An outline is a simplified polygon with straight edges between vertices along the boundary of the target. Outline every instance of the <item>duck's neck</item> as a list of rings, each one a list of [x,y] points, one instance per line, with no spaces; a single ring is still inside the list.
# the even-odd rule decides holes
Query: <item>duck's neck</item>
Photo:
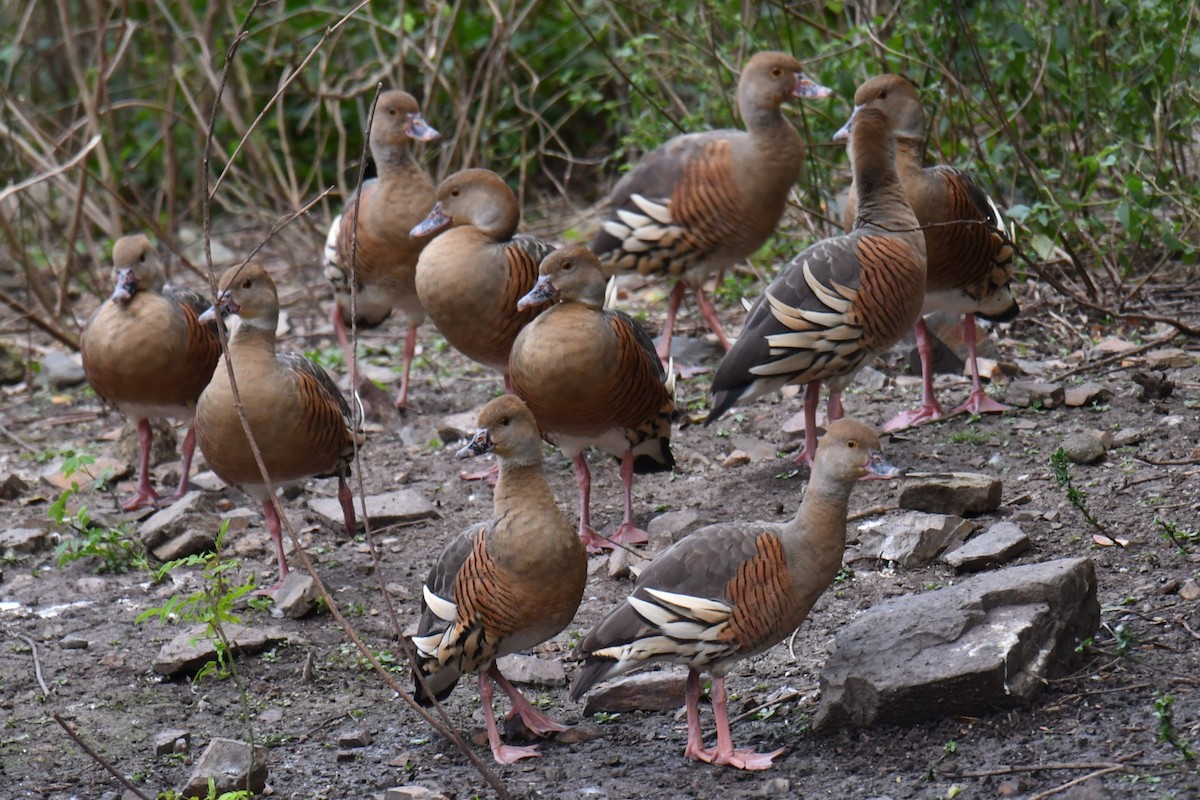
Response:
[[[854,183],[857,194],[857,212],[856,227],[872,224],[892,232],[915,232],[920,235],[917,220],[908,202],[896,169],[896,140],[886,132],[873,126],[856,124],[852,132],[853,142]]]
[[[415,160],[412,156],[410,149],[407,145],[380,147],[372,146],[371,151],[379,177],[383,179],[396,175],[403,175],[417,166]]]
[[[523,460],[508,458],[501,460],[499,474],[494,491],[494,503],[497,517],[501,515],[514,506],[519,507],[528,507],[534,495],[549,497],[552,504],[556,504],[546,479],[540,458]]]
[[[229,346],[231,350],[242,349],[268,350],[273,354],[276,349],[276,331],[278,323],[278,317],[277,313],[251,319],[243,319],[231,337]]]

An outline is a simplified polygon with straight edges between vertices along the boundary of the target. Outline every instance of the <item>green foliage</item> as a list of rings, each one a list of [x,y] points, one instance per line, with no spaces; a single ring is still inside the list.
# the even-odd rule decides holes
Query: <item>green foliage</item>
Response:
[[[1157,722],[1157,733],[1158,741],[1171,744],[1185,761],[1192,761],[1195,757],[1186,738],[1180,735],[1175,726],[1174,717],[1174,697],[1158,689],[1155,694],[1153,706],[1153,712]]]
[[[89,495],[107,488],[111,477],[111,470],[107,469],[97,476],[88,467],[96,462],[93,456],[67,451],[60,472],[69,479],[80,473],[90,479],[82,490],[78,481],[72,480],[71,486],[56,497],[47,511],[48,518],[58,526],[73,531],[77,536],[63,540],[56,548],[56,560],[60,569],[82,559],[94,559],[97,573],[124,573],[148,568],[148,562],[143,545],[132,532],[130,523],[122,523],[114,527],[95,522],[86,505],[81,505],[72,515],[67,508],[70,501],[84,492]]]
[[[1067,500],[1078,509],[1084,517],[1086,521],[1103,534],[1106,530],[1088,508],[1086,504],[1087,493],[1075,487],[1071,474],[1071,463],[1064,449],[1059,446],[1051,456],[1050,463],[1057,484],[1065,489]]]
[[[1155,517],[1155,523],[1163,529],[1162,537],[1170,541],[1175,547],[1180,555],[1187,559],[1191,551],[1189,545],[1200,545],[1200,530],[1183,528],[1174,521]]]

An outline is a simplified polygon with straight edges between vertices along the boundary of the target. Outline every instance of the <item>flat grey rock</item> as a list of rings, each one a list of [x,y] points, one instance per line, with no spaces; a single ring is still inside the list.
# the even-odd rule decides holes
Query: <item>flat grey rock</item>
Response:
[[[928,564],[947,548],[962,542],[970,535],[974,525],[959,516],[918,512],[910,512],[902,515],[886,517],[860,526],[860,556],[895,562],[907,568],[914,568]]]
[[[162,542],[151,549],[155,558],[162,562],[166,562],[189,556],[212,551],[215,547],[215,530],[210,527],[192,527],[186,529],[181,533]]]
[[[647,526],[648,542],[649,549],[656,551],[662,549],[677,541],[698,528],[703,524],[698,513],[690,508],[662,513],[650,520]]]
[[[216,658],[215,639],[208,633],[205,625],[198,624],[179,634],[161,647],[152,668],[160,674],[169,675],[196,670]],[[250,655],[260,652],[275,644],[296,638],[277,628],[254,628],[236,624],[226,626],[226,633],[233,644],[235,655]]]
[[[32,553],[48,548],[50,541],[50,536],[47,530],[39,528],[12,528],[10,529],[0,529],[0,552],[10,549],[17,553]]]
[[[367,515],[373,527],[381,527],[394,524],[418,521],[437,517],[438,514],[432,503],[416,490],[408,489],[401,489],[396,491],[366,497],[366,505]],[[344,517],[341,505],[336,497],[311,498],[308,503],[308,507],[335,528],[344,528]],[[356,497],[355,504],[355,514],[360,514],[360,506]]]
[[[906,479],[898,501],[900,507],[914,510],[959,516],[987,513],[996,510],[1000,504],[1002,493],[1002,482],[997,478],[977,473],[949,473]]]
[[[662,669],[646,672],[638,672],[612,679],[593,689],[588,695],[585,703],[584,714],[589,715],[599,712],[616,713],[639,710],[659,712],[676,710],[684,705],[684,687],[687,676],[687,669]]]
[[[320,596],[314,578],[302,569],[292,569],[280,584],[273,597],[274,608],[271,614],[297,619],[307,616],[315,610]]]
[[[498,660],[497,664],[502,674],[515,684],[545,687],[566,686],[567,680],[561,660],[556,658],[539,658],[534,656],[519,654],[511,654]]]
[[[450,444],[472,437],[477,428],[477,422],[480,409],[444,416],[438,422],[436,428],[437,435],[444,444]]]
[[[187,729],[169,729],[159,732],[155,737],[155,754],[159,756],[177,752],[187,752],[190,747],[191,735]]]
[[[200,491],[190,491],[181,498],[170,505],[153,513],[138,526],[138,532],[144,544],[152,549],[181,532],[187,524],[188,517],[206,510],[205,495]]]
[[[45,354],[41,360],[41,370],[38,377],[40,383],[53,389],[63,389],[83,383],[86,379],[79,354],[69,354],[60,350],[51,350]]]
[[[1100,618],[1095,569],[1090,559],[1065,559],[986,572],[949,588],[892,599],[870,609],[837,632],[833,651],[820,674],[821,698],[813,720],[814,729],[881,724],[909,724],[914,720],[950,715],[973,716],[1033,701],[1049,680],[1070,670],[1077,645],[1097,630]]]
[[[1062,441],[1061,446],[1067,458],[1074,463],[1088,465],[1095,464],[1103,460],[1105,453],[1104,443],[1100,437],[1090,432],[1078,432],[1068,436]]]
[[[994,524],[982,534],[968,541],[960,547],[943,555],[942,560],[960,571],[976,571],[1007,562],[1030,548],[1030,538],[1015,522],[1006,521]]]
[[[1013,381],[1008,385],[1004,399],[1011,405],[1022,407],[1038,407],[1046,409],[1053,409],[1063,404],[1065,400],[1065,392],[1062,386],[1040,381]]]
[[[213,738],[197,761],[182,793],[183,797],[196,798],[209,796],[209,781],[213,782],[217,795],[244,788],[256,795],[265,790],[268,774],[268,750],[264,747],[254,747],[239,741],[221,738]]]
[[[1086,383],[1066,389],[1064,395],[1065,405],[1069,407],[1079,407],[1095,405],[1104,403],[1111,399],[1113,394],[1109,388],[1094,382],[1086,382]]]
[[[407,785],[387,789],[383,796],[383,800],[448,800],[448,795],[440,791],[417,785]]]

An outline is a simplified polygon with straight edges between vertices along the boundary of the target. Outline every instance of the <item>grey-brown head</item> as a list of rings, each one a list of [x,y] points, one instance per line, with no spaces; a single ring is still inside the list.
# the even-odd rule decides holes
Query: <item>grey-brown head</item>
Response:
[[[498,238],[512,236],[519,223],[519,210],[514,193],[497,173],[484,169],[467,169],[451,175],[440,184],[436,192],[437,201],[426,219],[412,229],[410,235],[414,237],[428,236],[450,226],[473,225]]]
[[[898,140],[920,142],[924,140],[924,115],[919,96],[913,85],[901,75],[885,74],[870,79],[860,85],[854,97],[855,108],[849,120],[834,136],[834,141],[846,141],[849,137],[856,117],[863,108],[877,108],[889,118],[895,136]]]
[[[427,142],[440,138],[439,132],[430,126],[423,117],[416,100],[409,93],[399,90],[390,90],[380,95],[375,107],[370,136],[371,147],[394,147],[406,144],[408,140]]]
[[[820,439],[813,467],[814,480],[819,473],[824,478],[831,478],[838,481],[852,482],[868,476],[876,478],[893,478],[901,475],[901,470],[891,465],[883,455],[878,434],[870,427],[853,419],[840,419],[829,425],[824,436]]]
[[[460,459],[473,457],[494,451],[502,460],[517,463],[533,463],[541,460],[541,438],[534,416],[518,396],[505,394],[492,400],[481,411],[478,420],[478,428],[470,442],[455,454]]]
[[[543,259],[539,268],[539,278],[534,287],[517,302],[518,311],[555,299],[584,302],[597,308],[604,306],[606,283],[598,257],[586,245],[576,244],[559,248]]]
[[[775,110],[793,98],[818,99],[831,96],[833,91],[817,83],[804,74],[800,62],[789,54],[776,51],[765,51],[754,55],[744,66],[738,85],[738,105],[744,116],[749,109]]]
[[[245,325],[274,331],[278,322],[279,304],[276,286],[266,269],[257,262],[229,268],[220,278],[217,304],[204,312],[200,318],[203,323],[232,315],[238,315]]]
[[[113,265],[111,276],[114,287],[110,299],[119,305],[127,304],[139,290],[161,291],[165,283],[165,276],[162,264],[151,242],[144,234],[124,236],[116,241],[113,248]]]

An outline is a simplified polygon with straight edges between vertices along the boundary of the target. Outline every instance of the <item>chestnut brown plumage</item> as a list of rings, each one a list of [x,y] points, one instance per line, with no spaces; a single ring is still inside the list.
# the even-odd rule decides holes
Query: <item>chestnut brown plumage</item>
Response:
[[[700,311],[726,350],[730,345],[703,287],[708,278],[754,253],[775,230],[786,206],[788,193],[799,177],[804,155],[803,142],[779,109],[791,98],[824,98],[832,93],[805,76],[797,59],[782,52],[762,52],[750,58],[743,70],[737,87],[737,105],[746,130],[716,130],[675,137],[650,153],[613,188],[601,228],[590,243],[608,274],[629,271],[675,279],[658,351],[662,362],[668,358],[675,317],[687,286],[694,290]]]
[[[348,535],[357,533],[352,496],[346,481],[356,449],[365,439],[353,426],[351,409],[330,376],[319,366],[299,353],[276,353],[279,304],[275,282],[260,264],[231,267],[221,278],[217,305],[204,312],[205,319],[237,315],[241,321],[229,340],[228,353],[242,407],[274,487],[312,477],[338,477],[338,492]],[[279,520],[238,415],[224,356],[197,405],[196,426],[200,447],[210,467],[226,483],[240,488],[261,502],[264,516],[274,545],[281,581],[288,573]]]
[[[357,328],[373,328],[383,323],[397,306],[404,312],[407,323],[401,388],[395,404],[399,409],[407,406],[410,369],[415,351],[417,326],[426,318],[415,288],[416,260],[429,238],[411,238],[409,230],[426,216],[434,204],[434,186],[427,172],[411,155],[410,141],[430,142],[440,134],[426,123],[414,98],[406,92],[395,90],[381,93],[376,105],[368,139],[378,177],[366,181],[347,201],[343,214],[334,219],[328,234],[325,251],[325,273],[334,288],[333,326],[344,351],[347,370],[354,362],[346,330],[351,311],[351,278],[353,274],[355,322]]]
[[[541,735],[566,728],[535,709],[500,672],[495,663],[501,656],[536,646],[564,630],[576,613],[586,581],[586,556],[583,545],[557,505],[543,472],[541,440],[535,419],[519,398],[506,394],[489,402],[479,414],[479,428],[470,443],[457,453],[460,458],[494,451],[501,460],[491,519],[472,526],[449,542],[422,587],[422,610],[416,635],[412,639],[416,652],[414,669],[425,681],[416,680],[415,697],[424,704],[430,704],[430,692],[440,700],[448,696],[462,674],[477,672],[490,746],[496,761],[506,764],[538,754],[536,747],[510,747],[502,744],[494,718],[491,681],[496,683],[509,697],[514,711],[530,730]]]
[[[509,361],[509,373],[514,390],[527,403],[543,433],[573,461],[580,494],[580,536],[590,549],[645,542],[647,534],[632,521],[632,474],[672,470],[674,462],[670,448],[671,416],[674,411],[674,377],[668,376],[654,350],[653,342],[640,324],[622,312],[604,308],[606,283],[597,257],[585,246],[573,245],[555,251],[543,260],[537,285],[518,303],[518,308],[558,300],[525,327],[514,342]],[[584,450],[593,445],[620,460],[625,506],[625,518],[610,538],[600,537],[589,527],[590,474]]]
[[[192,421],[200,394],[209,381],[221,352],[216,326],[198,321],[208,302],[198,291],[166,287],[162,264],[148,237],[132,234],[116,241],[113,250],[113,293],[90,318],[81,335],[80,344],[84,371],[96,394],[137,422],[140,454],[138,487],[134,496],[122,504],[126,511],[159,503],[160,499],[150,480],[151,418],[174,417],[189,423],[183,444],[181,478],[171,502],[187,492],[196,438]]]
[[[469,169],[450,176],[438,186],[436,204],[426,219],[412,230],[413,237],[423,237],[447,228],[424,249],[418,261],[416,279],[418,297],[436,326],[451,345],[465,355],[505,376],[506,387],[509,352],[518,333],[538,312],[537,308],[517,310],[517,301],[532,288],[537,279],[539,262],[554,249],[551,244],[531,236],[516,234],[521,215],[514,193],[496,173],[482,169]]]
[[[895,123],[883,109],[862,109],[851,133],[859,214],[852,232],[821,241],[799,253],[783,268],[750,310],[739,340],[722,361],[712,383],[713,407],[707,419],[710,423],[735,404],[793,384],[805,385],[805,450],[800,456],[811,465],[816,446],[816,411],[821,381],[839,391],[864,364],[899,340],[920,314],[925,288],[925,241],[899,182],[894,165],[895,143],[893,133]],[[829,419],[842,416],[836,393],[831,395]]]
[[[924,167],[925,141],[923,109],[914,86],[902,76],[889,74],[873,78],[861,84],[855,95],[855,110],[868,107],[882,108],[896,123],[896,169],[907,197],[924,232],[928,261],[926,294],[922,312],[945,311],[964,314],[963,331],[973,382],[969,400],[950,413],[999,413],[1009,408],[989,398],[981,385],[976,354],[976,316],[997,322],[1011,319],[1020,311],[1011,291],[1014,253],[1000,212],[993,200],[965,172],[946,166]],[[922,318],[917,320],[915,330],[923,377],[923,396],[920,408],[897,415],[883,427],[887,432],[939,418],[945,415],[934,393],[930,334]],[[858,212],[853,185],[844,214],[844,225],[851,230]],[[854,114],[834,138],[847,139],[854,123]]]
[[[688,535],[655,558],[640,574],[633,592],[586,635],[578,648],[586,660],[570,691],[576,700],[598,683],[649,662],[665,661],[689,666],[686,693],[688,738],[685,755],[692,759],[750,769],[766,769],[783,750],[765,754],[734,749],[729,731],[725,676],[738,661],[763,652],[786,637],[802,623],[821,594],[832,583],[842,563],[849,496],[860,477],[893,477],[900,472],[883,459],[875,431],[853,420],[844,419],[831,424],[821,442],[807,489],[795,518],[788,523],[734,522],[707,526]],[[713,674],[712,702],[717,732],[717,747],[705,749],[699,723],[700,671]]]

